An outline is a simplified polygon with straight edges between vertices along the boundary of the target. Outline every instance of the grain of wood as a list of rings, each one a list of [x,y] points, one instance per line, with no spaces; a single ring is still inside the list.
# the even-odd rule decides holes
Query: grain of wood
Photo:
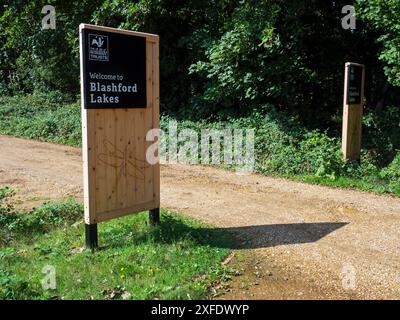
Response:
[[[146,37],[146,89],[147,105],[142,108],[82,109],[83,133],[83,161],[85,215],[85,223],[92,224],[114,218],[113,213],[117,217],[140,210],[158,208],[159,204],[159,187],[159,165],[149,165],[146,158],[146,151],[149,144],[146,140],[146,135],[149,130],[159,126],[159,91],[158,72],[158,36],[148,34],[83,24],[80,29],[107,31],[132,36]],[[81,51],[81,70],[83,65],[83,55]],[[82,107],[84,102],[82,93]],[[83,82],[81,86],[83,92]]]

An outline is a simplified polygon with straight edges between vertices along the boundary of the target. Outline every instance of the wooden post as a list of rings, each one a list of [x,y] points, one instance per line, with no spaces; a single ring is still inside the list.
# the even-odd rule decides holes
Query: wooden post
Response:
[[[86,247],[92,249],[92,250],[97,248],[98,246],[98,237],[97,224],[85,224],[85,239]]]
[[[362,128],[362,119],[364,99],[365,77],[365,65],[348,62],[345,66],[344,94],[343,107],[342,146],[342,152],[345,160],[353,160],[359,163],[360,159]]]
[[[159,224],[160,220],[160,209],[158,208],[153,209],[149,210],[149,219],[150,225],[155,226]]]

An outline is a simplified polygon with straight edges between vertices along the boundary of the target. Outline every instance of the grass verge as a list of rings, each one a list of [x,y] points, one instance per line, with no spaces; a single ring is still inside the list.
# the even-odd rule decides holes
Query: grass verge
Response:
[[[231,277],[234,271],[228,266],[221,264],[222,260],[229,254],[233,239],[229,233],[205,225],[176,213],[161,209],[162,223],[156,227],[149,226],[147,213],[142,213],[100,224],[99,229],[100,249],[93,252],[83,249],[84,237],[84,225],[82,219],[82,206],[71,199],[56,203],[47,203],[29,212],[16,212],[10,204],[11,189],[2,188],[0,192],[0,241],[0,299],[206,299],[211,297],[211,289],[218,284],[222,287]],[[45,290],[42,285],[43,281],[51,286],[51,275],[45,273],[55,271],[56,284],[54,289]]]

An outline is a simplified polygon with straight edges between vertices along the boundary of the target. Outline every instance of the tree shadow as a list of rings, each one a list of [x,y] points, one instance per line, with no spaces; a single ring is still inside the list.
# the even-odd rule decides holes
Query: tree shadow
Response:
[[[228,231],[236,235],[236,240],[234,244],[231,248],[236,249],[263,248],[294,244],[301,244],[315,242],[348,224],[346,223],[335,223],[325,222],[323,223],[304,223],[282,224],[277,224],[227,228],[220,229],[223,230]]]
[[[200,245],[223,248],[238,249],[248,249],[273,247],[283,245],[309,243],[315,242],[348,224],[345,222],[338,222],[334,223],[330,222],[306,223],[278,224],[263,225],[236,227],[216,228],[205,226],[193,225],[171,215],[162,215],[160,226],[147,229],[147,233],[137,234],[132,238],[132,242],[136,244],[149,241],[149,239],[161,245],[165,244],[178,243],[184,239],[192,241]],[[122,244],[115,243],[117,246]]]

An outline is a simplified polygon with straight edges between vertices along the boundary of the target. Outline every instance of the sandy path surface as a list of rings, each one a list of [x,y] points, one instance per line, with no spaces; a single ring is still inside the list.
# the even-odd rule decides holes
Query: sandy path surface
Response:
[[[233,278],[231,290],[220,298],[276,299],[333,298],[376,298],[381,299],[400,298],[400,199],[393,197],[355,191],[316,186],[258,175],[239,175],[233,172],[207,167],[175,164],[161,166],[161,197],[162,207],[173,209],[217,226],[237,232],[241,240],[235,248],[235,256],[230,263],[243,269],[242,275]],[[81,155],[79,148],[74,148],[10,137],[0,136],[0,186],[10,185],[16,190],[22,206],[31,207],[49,199],[60,199],[70,195],[82,200]]]

